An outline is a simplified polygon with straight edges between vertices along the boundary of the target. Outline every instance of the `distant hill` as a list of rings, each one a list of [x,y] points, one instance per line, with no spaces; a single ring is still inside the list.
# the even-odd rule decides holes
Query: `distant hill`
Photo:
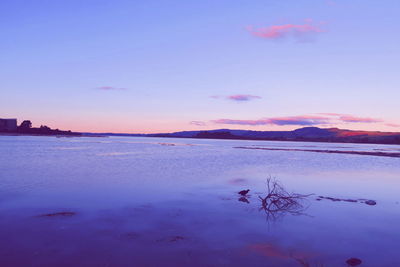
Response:
[[[147,134],[113,134],[107,133],[101,135],[118,136],[131,136],[156,137],[194,138],[211,139],[228,139],[251,140],[264,140],[289,141],[329,142],[358,143],[392,144],[400,144],[400,132],[359,131],[357,131],[334,128],[305,127],[291,131],[262,131],[240,130],[223,129],[199,131],[185,131],[169,133]]]

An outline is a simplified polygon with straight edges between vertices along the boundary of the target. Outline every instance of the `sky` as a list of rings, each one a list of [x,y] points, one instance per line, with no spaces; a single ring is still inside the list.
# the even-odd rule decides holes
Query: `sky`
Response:
[[[19,122],[28,118],[36,126],[44,125],[65,130],[99,132],[147,133],[227,128],[258,130],[289,130],[309,126],[363,130],[400,131],[400,15],[400,0],[149,0],[143,1],[129,0],[1,0],[0,5],[0,118],[18,118]]]

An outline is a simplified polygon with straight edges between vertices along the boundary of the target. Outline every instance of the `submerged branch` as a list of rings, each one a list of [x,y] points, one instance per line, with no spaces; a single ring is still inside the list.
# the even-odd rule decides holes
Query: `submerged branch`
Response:
[[[267,191],[267,195],[264,197],[258,196],[261,202],[261,206],[260,210],[263,210],[267,215],[267,220],[272,219],[274,220],[287,214],[296,215],[307,215],[304,213],[308,206],[306,208],[303,204],[307,197],[311,196],[313,194],[306,195],[295,193],[290,193],[275,179],[269,177],[266,183]]]

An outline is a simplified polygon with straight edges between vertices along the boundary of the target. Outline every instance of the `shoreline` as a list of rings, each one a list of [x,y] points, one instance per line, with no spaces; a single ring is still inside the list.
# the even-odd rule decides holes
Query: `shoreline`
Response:
[[[85,135],[79,134],[44,134],[34,134],[16,133],[12,133],[0,132],[0,136],[46,136],[63,137],[82,137]],[[90,137],[89,135],[88,137]],[[96,137],[95,135],[94,137]],[[101,137],[103,137],[102,135]]]
[[[335,141],[313,140],[298,140],[276,139],[264,139],[230,138],[201,138],[195,137],[173,136],[150,136],[130,134],[104,134],[88,133],[66,134],[42,134],[20,133],[0,132],[0,136],[43,136],[66,137],[103,137],[107,138],[112,137],[129,137],[160,138],[190,139],[199,140],[224,140],[247,141],[257,141],[276,142],[274,141],[281,142],[306,142],[313,143],[348,144],[357,144],[380,145],[400,145],[400,143],[394,143],[362,142],[357,142]]]
[[[330,150],[326,150],[306,149],[295,149],[275,148],[271,148],[251,147],[235,147],[233,148],[239,149],[258,150],[279,151],[285,151],[306,152],[314,152],[318,153],[335,154],[346,154],[359,155],[374,156],[387,157],[400,158],[400,153],[395,152],[391,153],[383,152],[378,152],[358,151],[350,151]]]

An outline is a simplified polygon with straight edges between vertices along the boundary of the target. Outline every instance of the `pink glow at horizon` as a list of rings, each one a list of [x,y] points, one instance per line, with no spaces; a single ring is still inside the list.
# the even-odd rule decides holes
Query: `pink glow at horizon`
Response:
[[[367,118],[349,115],[337,114],[334,116],[330,115],[323,116],[318,114],[292,116],[274,117],[250,120],[242,119],[218,119],[183,121],[179,118],[173,119],[162,119],[155,117],[139,118],[123,116],[117,119],[110,116],[99,118],[80,116],[74,116],[68,119],[51,116],[27,116],[23,115],[17,116],[19,124],[25,119],[31,120],[35,128],[41,125],[46,125],[52,128],[58,128],[62,130],[69,130],[81,132],[96,132],[100,133],[104,132],[123,133],[156,133],[171,132],[191,130],[208,130],[224,128],[228,125],[230,129],[239,129],[269,131],[281,131],[292,130],[304,127],[336,128],[356,130],[382,131],[393,132],[400,131],[400,124],[374,118]],[[345,120],[339,119],[345,115]]]
[[[34,127],[38,127],[41,125],[46,125],[54,129],[69,130],[80,132],[96,132],[100,133],[104,132],[123,133],[157,133],[198,130],[210,130],[224,128],[228,125],[230,129],[237,129],[267,131],[284,131],[297,129],[303,127],[338,128],[342,129],[375,131],[400,132],[400,124],[393,121],[376,118],[362,117],[348,114],[332,113],[321,113],[291,116],[266,117],[259,119],[234,119],[230,118],[218,119],[213,119],[209,117],[197,117],[196,120],[183,120],[179,117],[173,118],[153,116],[142,117],[125,115],[119,116],[110,114],[101,117],[85,116],[77,114],[66,117],[60,117],[49,114],[26,115],[21,113],[17,116],[10,116],[13,114],[4,114],[8,117],[17,117],[19,125],[23,120],[28,119],[32,121]]]
[[[173,132],[187,129],[188,128],[198,128],[199,125],[182,122],[176,120],[166,121],[156,121],[152,120],[138,121],[133,119],[129,120],[125,119],[121,120],[97,119],[96,120],[82,119],[76,121],[66,120],[68,121],[54,119],[42,120],[31,118],[34,127],[38,127],[41,125],[46,125],[55,129],[57,128],[61,130],[69,130],[79,132],[108,133],[152,133]],[[18,120],[18,124],[22,122],[22,120]]]
[[[52,128],[58,128],[64,130],[69,130],[81,132],[92,132],[103,133],[107,132],[118,133],[157,133],[198,130],[209,130],[221,128],[221,124],[211,120],[209,123],[200,121],[185,122],[175,121],[168,122],[154,121],[141,121],[131,122],[127,125],[121,127],[121,122],[117,121],[110,125],[108,121],[88,122],[89,121],[70,122],[46,120],[46,122],[36,120],[32,120],[34,126],[37,127],[42,124],[50,126]],[[361,129],[371,131],[376,131],[377,124],[373,123],[335,123],[324,125],[297,125],[294,123],[285,125],[260,123],[256,119],[248,124],[240,122],[250,122],[245,120],[236,120],[240,123],[233,123],[236,122],[232,119],[228,125],[230,129],[258,130],[263,131],[285,131],[294,130],[303,127],[313,126],[323,128],[336,128],[356,130]],[[386,124],[380,124],[380,131],[395,132],[400,132],[400,125],[398,124],[384,123]]]

